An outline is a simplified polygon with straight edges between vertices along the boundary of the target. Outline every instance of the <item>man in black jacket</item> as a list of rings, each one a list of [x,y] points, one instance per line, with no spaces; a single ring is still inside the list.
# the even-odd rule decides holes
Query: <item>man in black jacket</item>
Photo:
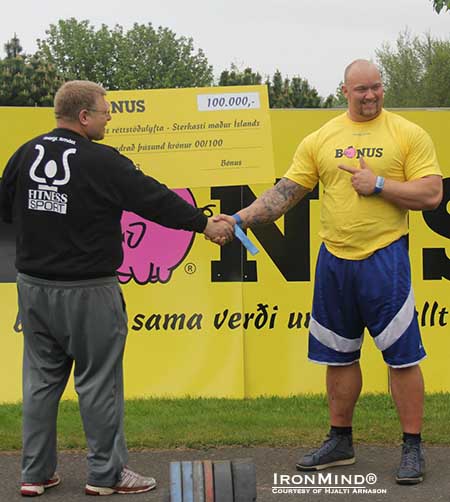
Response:
[[[54,97],[57,128],[26,143],[17,150],[6,166],[0,187],[0,208],[3,220],[10,223],[14,218],[18,228],[16,261],[19,309],[24,335],[23,386],[23,449],[21,494],[25,496],[41,495],[46,489],[60,483],[57,472],[56,431],[57,408],[73,364],[75,382],[88,448],[88,477],[85,492],[90,495],[145,492],[157,486],[155,479],[137,474],[127,467],[128,454],[123,431],[123,411],[124,405],[122,363],[127,331],[127,314],[115,272],[122,262],[121,214],[123,210],[133,211],[143,217],[168,227],[204,233],[207,238],[221,245],[233,238],[233,226],[225,222],[214,222],[159,182],[138,170],[131,161],[112,148],[92,141],[103,139],[106,125],[111,118],[105,90],[97,84],[86,81],[72,81],[63,85]]]

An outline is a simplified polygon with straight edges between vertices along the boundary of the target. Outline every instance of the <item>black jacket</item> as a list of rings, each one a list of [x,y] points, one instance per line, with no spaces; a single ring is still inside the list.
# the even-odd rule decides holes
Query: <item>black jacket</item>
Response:
[[[16,267],[19,272],[52,280],[80,280],[114,275],[123,258],[120,220],[123,210],[127,210],[167,227],[202,232],[206,226],[207,218],[200,209],[193,207],[161,183],[139,171],[130,160],[113,148],[93,142],[70,130],[57,128],[28,142],[18,149],[7,164],[0,185],[0,209],[3,220],[7,222],[15,221],[18,229],[17,236]]]

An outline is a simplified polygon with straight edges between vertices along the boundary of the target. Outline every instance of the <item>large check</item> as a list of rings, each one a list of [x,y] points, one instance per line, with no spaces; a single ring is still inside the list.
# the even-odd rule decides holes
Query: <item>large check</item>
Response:
[[[112,120],[108,124],[104,141],[134,161],[141,170],[173,188],[237,185],[273,182],[275,178],[273,162],[272,139],[266,86],[240,86],[179,89],[112,91],[106,96],[111,103]]]

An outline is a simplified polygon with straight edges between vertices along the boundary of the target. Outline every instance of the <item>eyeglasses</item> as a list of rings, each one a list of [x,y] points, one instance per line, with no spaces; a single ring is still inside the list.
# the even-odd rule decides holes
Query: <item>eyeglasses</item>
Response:
[[[110,111],[109,109],[107,110],[88,109],[86,110],[94,112],[99,113],[105,116],[109,116],[111,112]]]

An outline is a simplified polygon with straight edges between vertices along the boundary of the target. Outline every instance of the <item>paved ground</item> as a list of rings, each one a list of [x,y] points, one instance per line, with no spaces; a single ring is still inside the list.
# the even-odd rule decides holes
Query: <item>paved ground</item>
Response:
[[[228,448],[209,450],[180,450],[132,452],[130,456],[130,466],[139,471],[157,477],[158,487],[154,492],[132,496],[132,502],[167,502],[167,497],[169,482],[169,462],[185,460],[253,458],[256,465],[258,502],[286,502],[295,501],[332,502],[364,502],[392,501],[399,502],[429,502],[450,501],[450,448],[438,447],[430,447],[426,448],[427,468],[427,476],[422,484],[414,486],[399,486],[395,484],[393,476],[399,459],[399,448],[364,446],[359,445],[356,450],[357,463],[352,466],[322,471],[324,475],[328,473],[333,475],[333,484],[322,484],[322,492],[314,495],[312,487],[309,493],[273,493],[274,474],[281,475],[298,476],[292,480],[298,483],[283,488],[307,489],[304,477],[302,484],[294,464],[305,449],[260,448]],[[85,479],[85,452],[80,453],[62,453],[58,470],[63,480],[61,485],[47,491],[39,500],[51,502],[75,502],[93,500],[84,495],[83,490]],[[20,466],[20,458],[18,454],[0,454],[0,502],[24,501],[18,492],[18,482]],[[352,474],[352,485],[378,491],[380,493],[353,494],[353,488],[332,493],[331,485],[344,487],[342,475],[349,479]],[[122,500],[124,496],[115,495],[113,500]],[[319,484],[316,477],[315,487]],[[376,478],[372,477],[368,474],[375,474]]]

